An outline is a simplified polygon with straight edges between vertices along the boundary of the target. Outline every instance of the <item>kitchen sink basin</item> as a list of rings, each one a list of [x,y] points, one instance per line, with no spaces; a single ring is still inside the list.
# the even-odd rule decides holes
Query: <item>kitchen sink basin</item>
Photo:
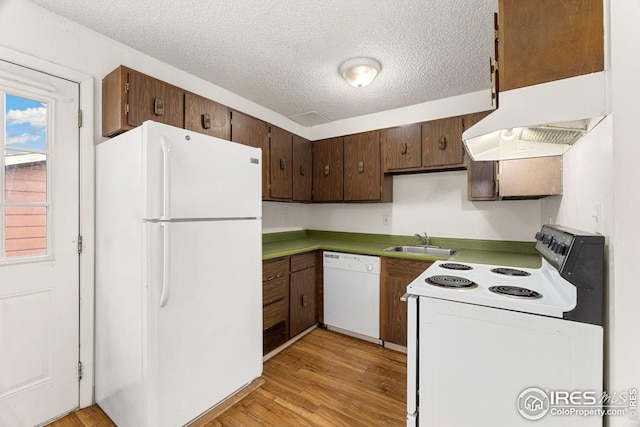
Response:
[[[408,253],[429,255],[438,256],[450,256],[454,255],[457,251],[456,249],[452,249],[435,246],[429,246],[419,245],[417,246],[396,246],[390,247],[383,249],[384,251]]]

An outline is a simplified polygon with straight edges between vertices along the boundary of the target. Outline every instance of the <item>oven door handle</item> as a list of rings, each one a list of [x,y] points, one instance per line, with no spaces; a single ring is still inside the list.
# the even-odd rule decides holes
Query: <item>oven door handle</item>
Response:
[[[417,415],[418,407],[419,379],[418,375],[419,363],[418,326],[419,322],[419,300],[417,295],[407,295],[407,307],[408,317],[407,321],[408,325],[407,330],[407,410],[408,416]]]

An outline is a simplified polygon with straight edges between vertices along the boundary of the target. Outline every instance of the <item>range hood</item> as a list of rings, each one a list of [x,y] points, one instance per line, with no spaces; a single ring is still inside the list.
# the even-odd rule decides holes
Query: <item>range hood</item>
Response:
[[[463,133],[463,141],[474,161],[490,161],[561,155],[600,122],[606,114],[605,72],[598,72],[577,77],[501,92],[499,96],[499,108]]]

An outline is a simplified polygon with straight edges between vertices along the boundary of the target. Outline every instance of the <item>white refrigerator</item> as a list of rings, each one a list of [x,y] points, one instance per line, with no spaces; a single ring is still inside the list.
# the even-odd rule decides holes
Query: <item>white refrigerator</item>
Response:
[[[261,206],[261,150],[154,122],[146,122],[141,126],[96,146],[96,348],[95,401],[119,427],[177,427],[188,423],[253,381],[262,374]]]

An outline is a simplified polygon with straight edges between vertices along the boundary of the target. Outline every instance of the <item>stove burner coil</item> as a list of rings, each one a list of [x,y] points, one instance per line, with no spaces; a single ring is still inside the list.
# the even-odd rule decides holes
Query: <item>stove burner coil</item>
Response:
[[[502,285],[498,286],[493,286],[489,288],[490,291],[499,294],[513,297],[522,298],[529,298],[534,299],[541,298],[542,294],[539,293],[530,289],[520,287],[512,286],[507,286]]]
[[[455,276],[441,275],[432,276],[425,279],[425,282],[429,284],[445,288],[462,289],[472,289],[478,286],[475,282],[467,279]]]
[[[439,267],[452,270],[471,270],[474,268],[468,265],[457,263],[444,263],[439,265],[441,266]]]
[[[530,276],[530,273],[525,271],[511,268],[501,267],[497,267],[499,268],[494,268],[489,271],[499,274],[510,276],[517,276],[519,277]]]

